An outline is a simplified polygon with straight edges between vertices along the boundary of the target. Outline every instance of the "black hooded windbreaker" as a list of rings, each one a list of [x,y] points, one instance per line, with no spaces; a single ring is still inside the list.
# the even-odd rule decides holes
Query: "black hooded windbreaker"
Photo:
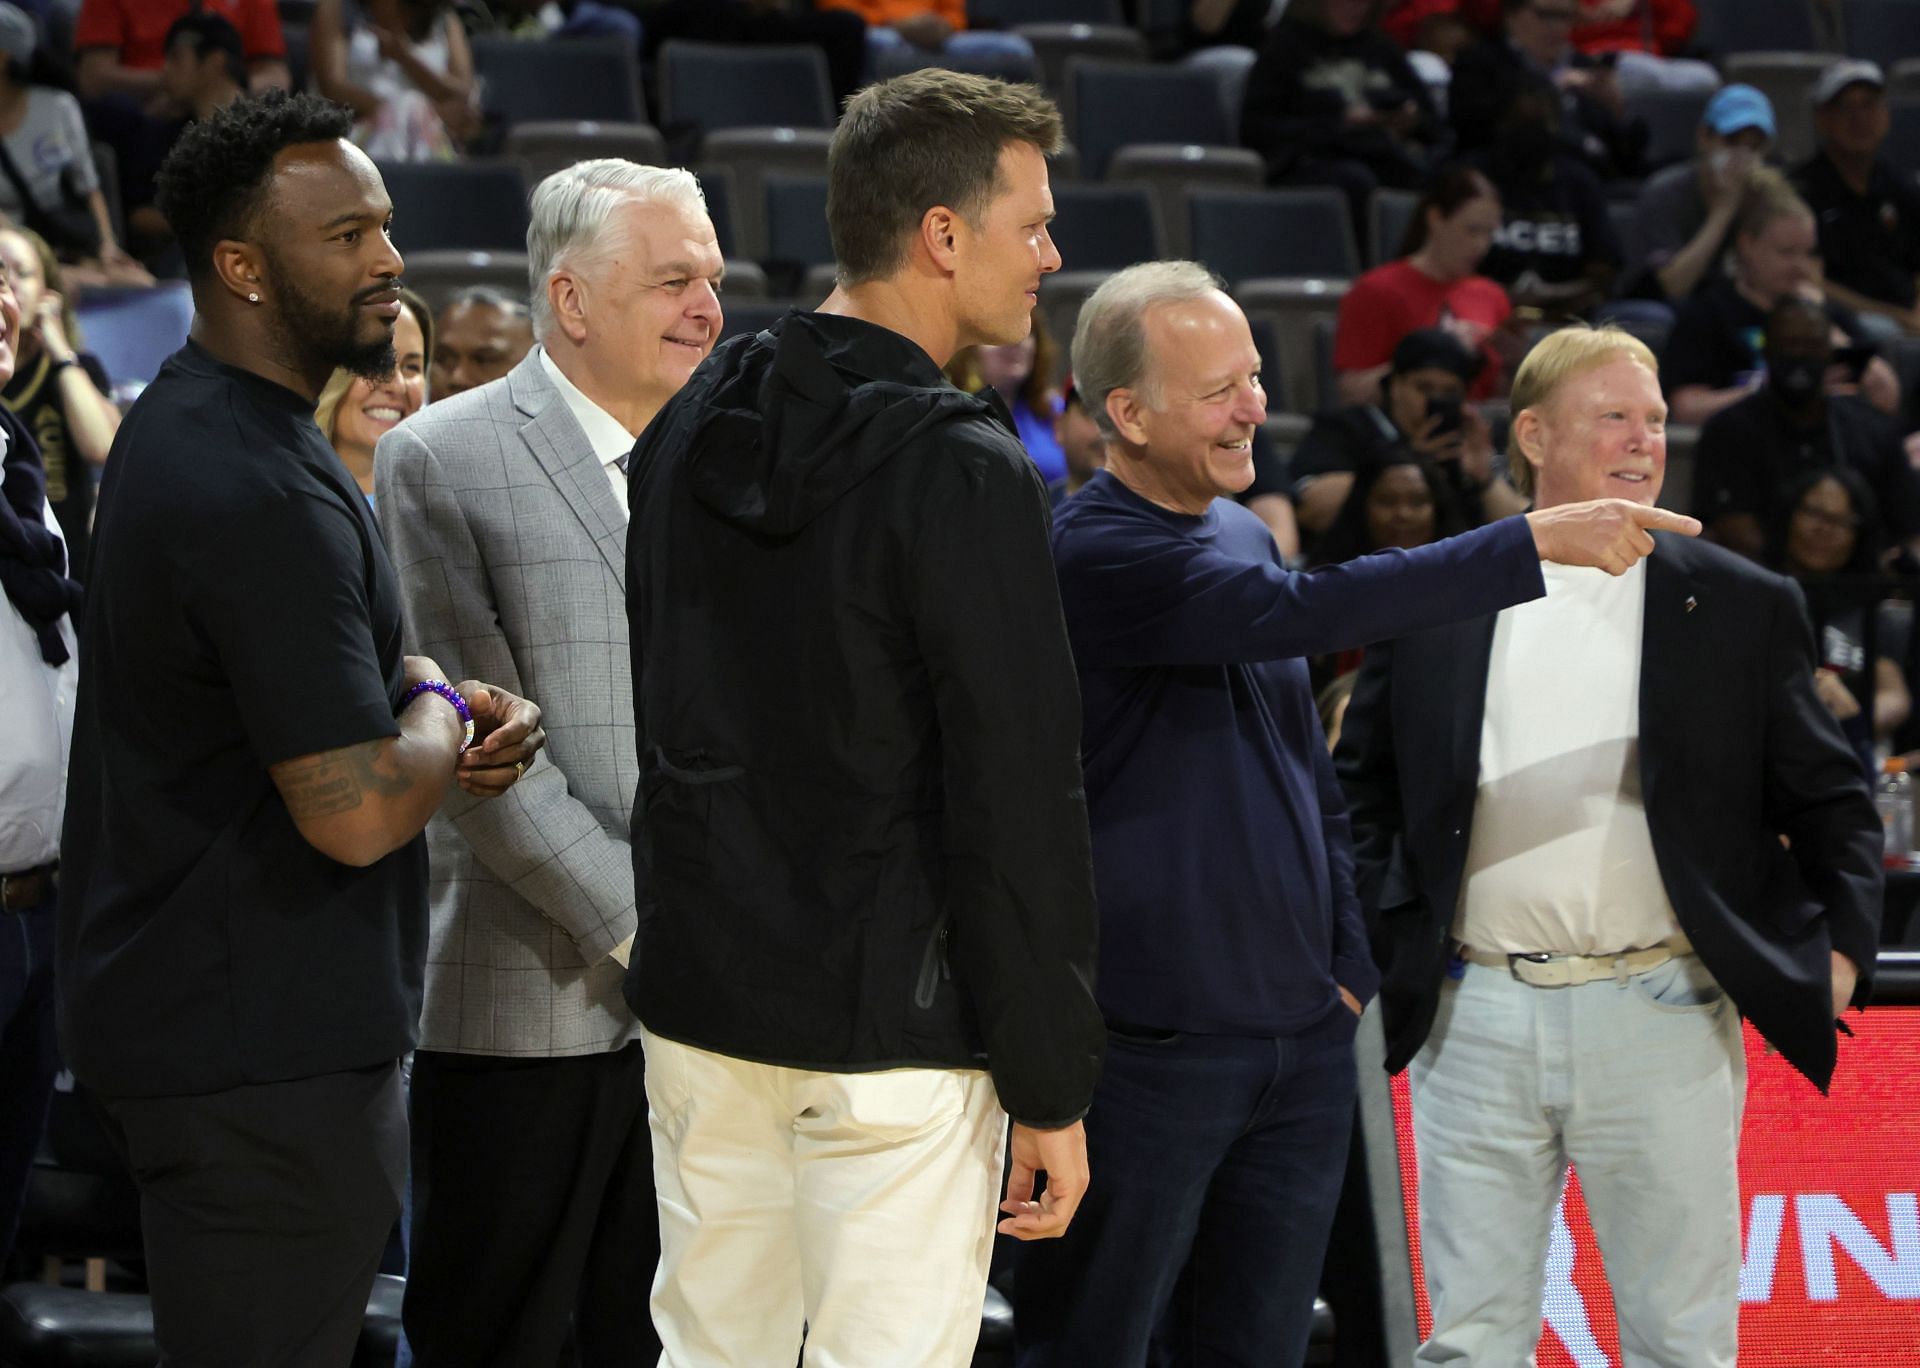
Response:
[[[1090,1104],[1105,1035],[1091,990],[1097,928],[1081,767],[1079,698],[1047,540],[1048,496],[1002,409],[952,388],[925,352],[893,331],[840,316],[792,313],[764,333],[723,343],[642,435],[632,459],[627,588],[641,768],[632,842],[640,923],[626,996],[649,1031],[703,1049],[796,1068],[857,1072],[904,1066],[990,1067],[1002,1105],[1017,1121],[1048,1128],[1076,1121]]]

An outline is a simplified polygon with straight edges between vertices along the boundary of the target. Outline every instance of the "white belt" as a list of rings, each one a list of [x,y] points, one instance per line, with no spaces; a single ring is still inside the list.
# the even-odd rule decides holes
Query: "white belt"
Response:
[[[1460,943],[1455,954],[1465,962],[1509,970],[1516,979],[1535,987],[1575,986],[1611,977],[1623,984],[1629,977],[1653,970],[1675,958],[1694,953],[1690,940],[1681,933],[1655,946],[1607,955],[1514,954],[1478,949]]]

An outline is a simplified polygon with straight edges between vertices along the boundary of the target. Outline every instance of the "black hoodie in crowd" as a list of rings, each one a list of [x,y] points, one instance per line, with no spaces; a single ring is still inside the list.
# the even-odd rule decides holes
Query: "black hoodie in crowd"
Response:
[[[766,332],[725,342],[640,437],[632,465],[627,590],[642,776],[632,832],[640,926],[625,990],[638,1017],[655,1034],[732,1056],[800,1068],[855,1072],[905,1066],[990,1068],[1002,1104],[1017,1121],[1050,1128],[1078,1120],[1091,1101],[1105,1035],[1092,992],[1096,929],[1087,820],[1079,761],[1080,707],[1047,538],[1048,496],[1002,408],[953,388],[922,349],[890,330],[840,316],[791,313]]]

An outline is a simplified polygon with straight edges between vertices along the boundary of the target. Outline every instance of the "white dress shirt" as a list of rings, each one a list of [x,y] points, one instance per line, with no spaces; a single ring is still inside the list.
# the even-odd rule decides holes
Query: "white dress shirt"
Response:
[[[1655,858],[1640,785],[1639,712],[1645,561],[1618,579],[1598,569],[1543,565],[1547,596],[1499,613],[1494,633],[1481,738],[1479,784],[1455,936],[1476,949],[1510,953],[1607,954],[1659,944],[1679,931]]]
[[[70,653],[64,665],[52,666],[43,659],[36,633],[14,605],[0,594],[0,699],[5,700],[0,727],[0,873],[17,873],[48,863],[58,857],[78,675],[77,645],[70,615],[57,627]],[[42,518],[57,537],[61,534],[49,508],[43,503]]]
[[[541,363],[547,376],[559,391],[585,434],[592,450],[601,463],[624,519],[629,515],[627,475],[620,469],[619,462],[631,452],[636,439],[625,427],[579,389],[556,365],[545,347],[538,348]]]

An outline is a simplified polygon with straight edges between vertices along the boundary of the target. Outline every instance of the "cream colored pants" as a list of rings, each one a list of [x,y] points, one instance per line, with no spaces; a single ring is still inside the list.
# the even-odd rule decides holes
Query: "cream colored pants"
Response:
[[[817,1072],[749,1062],[643,1033],[662,1251],[650,1306],[664,1348],[659,1368],[769,1368],[801,1361],[812,1368],[967,1368],[977,1340],[995,1224],[1007,1120],[986,1072],[912,1067],[871,1073]]]

